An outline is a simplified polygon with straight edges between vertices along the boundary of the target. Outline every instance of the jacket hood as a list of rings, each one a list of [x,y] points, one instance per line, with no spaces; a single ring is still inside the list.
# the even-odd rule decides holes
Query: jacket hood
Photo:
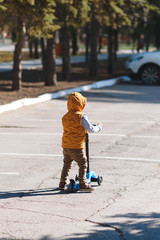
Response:
[[[84,108],[86,104],[86,98],[81,95],[81,94],[77,92],[75,92],[71,93],[68,97],[68,100],[67,105],[68,111],[79,111],[81,112]]]

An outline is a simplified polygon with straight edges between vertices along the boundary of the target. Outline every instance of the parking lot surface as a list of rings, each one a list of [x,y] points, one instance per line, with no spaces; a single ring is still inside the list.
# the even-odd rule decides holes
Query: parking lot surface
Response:
[[[160,240],[160,207],[159,203],[160,195],[160,102],[160,86],[145,86],[130,83],[116,85],[112,87],[91,90],[82,93],[87,99],[87,104],[84,112],[92,123],[103,122],[103,130],[97,134],[90,134],[90,169],[104,178],[101,187],[96,183],[92,183],[96,190],[91,193],[59,191],[58,186],[63,159],[61,146],[62,130],[61,119],[67,110],[67,96],[65,97],[4,113],[0,115],[0,216],[0,239],[37,239],[41,240],[62,239],[86,239],[99,240],[103,239],[116,240]],[[78,166],[74,163],[69,177],[73,179],[78,172]]]

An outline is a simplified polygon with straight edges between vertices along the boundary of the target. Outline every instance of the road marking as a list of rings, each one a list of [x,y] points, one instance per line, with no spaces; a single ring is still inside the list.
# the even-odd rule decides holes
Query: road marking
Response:
[[[0,135],[53,135],[57,136],[60,135],[61,137],[62,133],[41,133],[27,132],[19,132],[21,133],[15,132],[9,132],[11,133],[7,132],[6,133],[4,132],[5,133],[1,132]]]
[[[155,159],[141,158],[137,158],[123,157],[119,157],[105,156],[91,156],[91,158],[100,159],[104,159],[117,160],[132,161],[148,162],[160,162],[160,159]]]
[[[11,133],[7,132],[1,132],[0,135],[44,135],[42,136],[46,135],[45,136],[49,135],[54,136],[62,136],[62,133],[42,133],[26,132],[27,133],[23,132],[23,134],[21,131],[20,133],[16,132],[9,132]],[[111,134],[113,133],[109,134],[102,133],[104,134],[98,133],[99,134],[95,133],[91,133],[91,135],[104,136],[108,136],[123,137],[127,137],[127,135],[121,134]]]
[[[26,156],[40,157],[63,157],[63,155],[61,154],[36,154],[32,153],[34,154],[30,153],[32,154],[20,153],[0,153],[0,155],[5,156],[24,156],[28,157]]]
[[[139,124],[137,123],[148,124],[154,124],[157,122],[153,121],[137,121],[139,120],[132,121],[134,120],[130,121],[128,121],[122,120],[124,121],[118,120],[102,120],[98,119],[100,120],[91,120],[89,121],[94,123],[95,122],[100,122],[105,123],[103,122],[112,123],[132,123]]]
[[[95,119],[97,120],[90,119],[90,122],[102,122],[102,123],[106,122],[109,123],[107,122],[112,123],[112,122],[115,123],[132,123],[139,124],[137,123],[148,124],[154,124],[157,122],[153,121],[140,121],[136,120],[128,121],[122,120],[124,121],[118,120],[107,120],[97,119],[99,120]],[[40,119],[34,119],[36,120],[32,119],[34,120],[22,120],[25,122],[55,122],[60,121],[61,123],[61,119],[46,120]],[[157,120],[158,122],[160,121],[158,120]],[[2,126],[0,126],[0,127],[4,127]],[[17,122],[19,122],[18,120]]]
[[[149,162],[160,162],[160,159],[156,159],[142,158],[137,158],[125,157],[103,156],[90,156],[91,159],[102,159],[117,160],[132,161]],[[24,156],[29,157],[27,156],[36,157],[62,157],[63,159],[63,155],[61,154],[38,154],[30,153],[32,154],[18,153],[0,153],[0,155],[5,156]]]
[[[99,134],[95,133],[91,133],[90,137],[92,135],[96,136],[94,135],[99,136],[106,136],[111,137],[109,136],[118,137],[127,137],[127,135],[123,134],[115,134],[109,133],[111,134],[103,133],[97,133]]]
[[[0,175],[19,175],[19,173],[7,172],[0,172]]]
[[[141,135],[134,135],[130,137],[137,138],[148,138],[159,139],[160,137],[160,136],[155,136]]]
[[[145,138],[160,139],[160,136],[146,135],[131,135],[119,134],[115,134],[109,133],[111,134],[103,133],[91,133],[90,137],[91,136],[95,136],[96,134],[97,138],[99,136],[105,136],[112,137],[110,136],[117,137],[121,137],[128,138],[126,137],[135,138]],[[23,132],[19,132],[21,133],[15,132],[9,132],[11,133],[7,132],[1,132],[0,135],[37,135],[48,136],[46,135],[51,136],[62,136],[62,133],[42,133],[26,132],[27,133]]]

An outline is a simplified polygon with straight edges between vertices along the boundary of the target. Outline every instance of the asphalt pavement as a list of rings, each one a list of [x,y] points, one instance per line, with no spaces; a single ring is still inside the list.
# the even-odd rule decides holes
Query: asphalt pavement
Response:
[[[92,183],[96,190],[91,193],[59,191],[58,186],[63,159],[61,144],[62,130],[61,119],[67,110],[67,96],[25,107],[12,111],[5,112],[0,115],[1,142],[0,147],[0,239],[33,239],[44,240],[59,239],[126,240],[160,240],[160,207],[159,203],[160,195],[159,185],[160,181],[160,150],[159,146],[160,134],[160,113],[159,109],[160,97],[160,86],[146,86],[128,83],[97,89],[89,89],[82,93],[87,99],[87,104],[84,111],[92,123],[104,122],[102,132],[95,134],[90,134],[90,168],[98,175],[102,175],[104,181],[100,187],[96,183]],[[74,162],[69,178],[74,178],[78,171],[78,166]]]

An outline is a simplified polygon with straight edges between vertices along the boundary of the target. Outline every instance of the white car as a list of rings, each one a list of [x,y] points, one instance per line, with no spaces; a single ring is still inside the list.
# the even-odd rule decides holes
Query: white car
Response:
[[[134,79],[140,80],[145,84],[151,85],[158,84],[160,83],[160,51],[157,51],[153,52],[145,52],[133,55],[134,56],[130,57],[126,63],[126,66],[128,73],[129,76]]]

